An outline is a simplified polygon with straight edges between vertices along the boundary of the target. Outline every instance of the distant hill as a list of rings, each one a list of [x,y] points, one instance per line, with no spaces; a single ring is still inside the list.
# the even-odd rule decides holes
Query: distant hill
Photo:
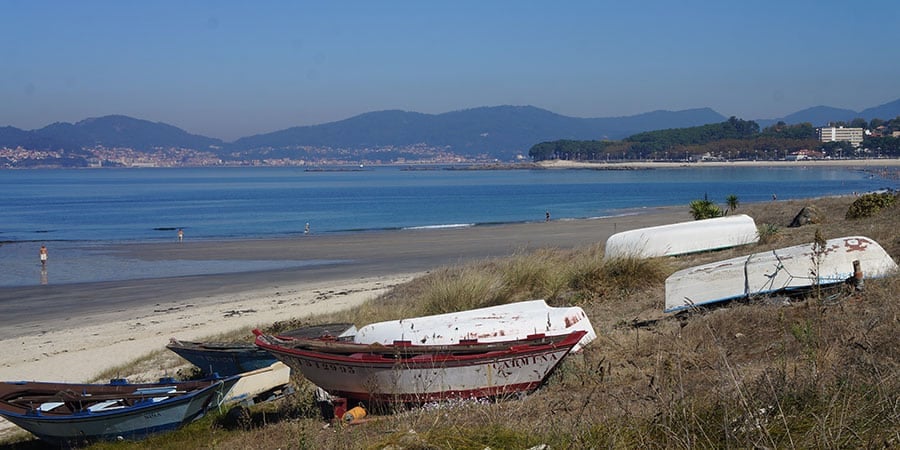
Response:
[[[21,146],[26,148],[42,150],[47,149],[61,149],[77,152],[84,147],[97,146],[130,148],[142,151],[149,151],[159,147],[167,148],[172,147],[208,150],[213,146],[219,146],[223,144],[221,140],[192,134],[168,124],[137,119],[120,115],[111,115],[102,117],[85,119],[74,124],[58,122],[37,130],[25,131],[12,127],[0,128],[0,144],[9,147]]]
[[[888,103],[861,111],[857,117],[862,117],[870,121],[873,118],[878,118],[886,120],[892,119],[900,116],[900,99]]]
[[[565,116],[531,106],[496,106],[475,108],[438,114],[427,114],[394,110],[364,113],[344,120],[311,126],[302,126],[241,138],[231,143],[187,132],[171,125],[115,115],[86,119],[76,123],[55,123],[40,129],[27,131],[12,127],[0,127],[0,146],[38,150],[64,150],[70,155],[83,154],[83,149],[97,146],[130,148],[141,151],[150,151],[157,148],[182,148],[214,152],[226,160],[232,152],[241,152],[243,158],[296,157],[301,147],[318,147],[316,157],[338,156],[338,150],[401,148],[422,144],[461,156],[506,160],[525,154],[536,143],[557,140],[619,140],[641,132],[691,127],[723,122],[726,117],[708,107],[678,111],[655,111],[631,116],[598,118],[578,118]],[[781,120],[789,124],[809,122],[817,127],[836,120],[849,121],[857,117],[890,119],[900,116],[900,99],[859,112],[823,106],[809,108],[778,119],[755,120],[762,128]],[[397,151],[396,155],[414,159],[417,153]]]
[[[874,118],[889,120],[900,116],[900,99],[892,102],[858,112],[853,110],[836,108],[825,106],[818,106],[805,109],[777,119],[757,119],[756,122],[763,128],[774,124],[779,121],[783,121],[787,124],[797,124],[806,122],[810,123],[815,127],[825,126],[830,122],[841,121],[848,122],[857,118],[862,118],[868,121]]]
[[[503,160],[509,160],[519,154],[525,154],[532,145],[539,142],[558,139],[620,139],[635,133],[662,128],[675,128],[721,122],[726,117],[708,108],[679,111],[657,111],[633,116],[608,118],[572,118],[531,106],[498,106],[476,108],[434,115],[400,111],[382,111],[363,114],[344,120],[320,125],[297,127],[240,139],[229,145],[229,149],[248,150],[303,145],[354,148],[413,145],[422,143],[435,147],[447,147],[457,154],[468,156],[486,155]]]

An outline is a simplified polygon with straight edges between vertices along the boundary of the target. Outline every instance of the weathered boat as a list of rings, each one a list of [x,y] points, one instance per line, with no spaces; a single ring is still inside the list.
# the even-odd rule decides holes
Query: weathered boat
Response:
[[[239,377],[179,382],[169,379],[161,379],[159,383],[131,384],[123,380],[114,380],[108,384],[81,384],[23,381],[0,383],[0,416],[30,432],[42,440],[57,446],[68,447],[102,440],[140,439],[153,434],[172,430],[203,416],[207,411],[220,405],[226,392],[236,383]]]
[[[758,242],[758,231],[754,220],[746,215],[736,215],[643,228],[621,232],[614,234],[607,239],[604,255],[606,259],[629,257],[645,258],[678,255],[729,248]]]
[[[223,376],[229,376],[266,368],[278,361],[271,354],[259,348],[250,342],[207,342],[185,341],[172,338],[166,347],[199,368],[204,375],[209,376],[216,374]],[[315,337],[337,335],[345,332],[348,328],[352,328],[352,324],[339,323],[302,327],[282,334],[288,336]]]
[[[281,342],[295,349],[309,350],[339,355],[345,355],[366,353],[404,357],[427,354],[449,354],[460,355],[481,353],[506,350],[511,346],[522,344],[534,345],[541,344],[557,344],[567,337],[567,335],[554,335],[550,336],[539,334],[520,339],[505,341],[480,342],[476,340],[463,340],[455,344],[415,344],[409,341],[397,340],[391,344],[385,345],[380,343],[366,344],[355,343],[345,338],[296,338],[277,335]]]
[[[555,335],[569,334],[574,331],[581,330],[586,332],[580,341],[571,350],[576,352],[596,338],[596,334],[587,316],[581,307],[549,307],[544,300],[532,300],[457,312],[374,323],[359,328],[353,338],[353,342],[365,344],[391,344],[395,341],[409,341],[416,345],[451,345],[466,341],[476,340],[482,343],[515,340],[536,334]]]
[[[182,341],[172,337],[166,347],[199,368],[204,375],[218,374],[222,376],[229,376],[261,369],[269,366],[278,361],[270,354],[260,349],[251,343],[229,342],[206,342]]]
[[[885,276],[897,270],[898,266],[877,242],[864,236],[850,236],[827,240],[819,250],[811,243],[773,250],[706,264],[681,270],[668,277],[665,283],[666,289],[665,312],[673,312],[696,306],[782,291],[809,288],[816,285],[823,286],[843,282],[856,275],[854,264],[855,260],[865,277],[877,278]]]
[[[247,406],[283,397],[287,393],[293,391],[290,387],[290,367],[277,360],[269,366],[240,374],[240,378],[226,394],[223,400],[224,404],[238,403]]]
[[[407,342],[401,345],[363,344],[341,344],[358,346],[359,352],[348,353],[313,350],[294,344],[299,340],[266,335],[255,329],[256,345],[268,351],[316,385],[333,395],[355,400],[382,403],[421,403],[431,401],[466,398],[494,397],[531,391],[540,387],[572,349],[588,333],[581,329],[548,340],[544,334],[510,341],[498,348],[496,342],[488,344],[484,351],[474,350],[478,343],[468,342],[461,344],[443,345],[441,349],[430,353],[404,353],[407,347],[416,347]],[[458,347],[466,349],[458,354],[453,350]]]

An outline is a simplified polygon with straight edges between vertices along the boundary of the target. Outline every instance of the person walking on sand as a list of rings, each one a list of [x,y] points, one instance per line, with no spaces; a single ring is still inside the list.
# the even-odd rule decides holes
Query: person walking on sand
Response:
[[[47,262],[48,256],[48,251],[45,245],[41,245],[39,253],[42,267],[45,267]]]
[[[179,228],[177,232],[178,240],[180,242],[182,242],[184,237],[184,234],[183,229]]]

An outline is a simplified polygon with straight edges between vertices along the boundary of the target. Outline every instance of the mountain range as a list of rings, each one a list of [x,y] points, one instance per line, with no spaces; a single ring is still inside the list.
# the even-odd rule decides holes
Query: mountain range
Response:
[[[631,116],[600,118],[578,118],[565,116],[531,106],[496,106],[475,108],[438,114],[427,114],[395,110],[364,113],[344,120],[317,125],[296,127],[241,138],[229,143],[217,139],[189,133],[175,126],[117,115],[86,119],[73,124],[58,122],[39,129],[27,131],[12,127],[0,127],[0,147],[40,150],[65,150],[76,155],[94,146],[129,148],[140,151],[174,147],[213,152],[223,157],[239,151],[245,157],[275,153],[286,157],[304,147],[314,147],[327,150],[400,148],[418,145],[444,149],[449,153],[471,158],[509,160],[524,154],[535,144],[546,141],[564,139],[582,140],[621,139],[640,132],[665,129],[690,127],[725,121],[727,117],[707,107],[677,111],[655,111]],[[900,99],[858,112],[818,105],[780,118],[755,120],[762,128],[780,121],[790,124],[808,122],[818,127],[833,121],[849,121],[855,118],[870,119],[874,118],[891,119],[900,115]]]

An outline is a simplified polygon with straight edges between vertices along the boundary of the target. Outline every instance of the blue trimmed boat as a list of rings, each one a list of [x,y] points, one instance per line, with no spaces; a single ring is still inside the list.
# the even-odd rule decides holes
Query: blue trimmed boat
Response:
[[[108,384],[82,384],[24,381],[0,382],[0,416],[28,431],[40,439],[55,446],[70,447],[98,441],[131,440],[141,439],[153,434],[174,430],[201,417],[208,411],[219,406],[228,392],[240,377],[234,376],[228,378],[178,382],[168,378],[162,379],[157,383],[133,384],[121,379],[114,380]]]

